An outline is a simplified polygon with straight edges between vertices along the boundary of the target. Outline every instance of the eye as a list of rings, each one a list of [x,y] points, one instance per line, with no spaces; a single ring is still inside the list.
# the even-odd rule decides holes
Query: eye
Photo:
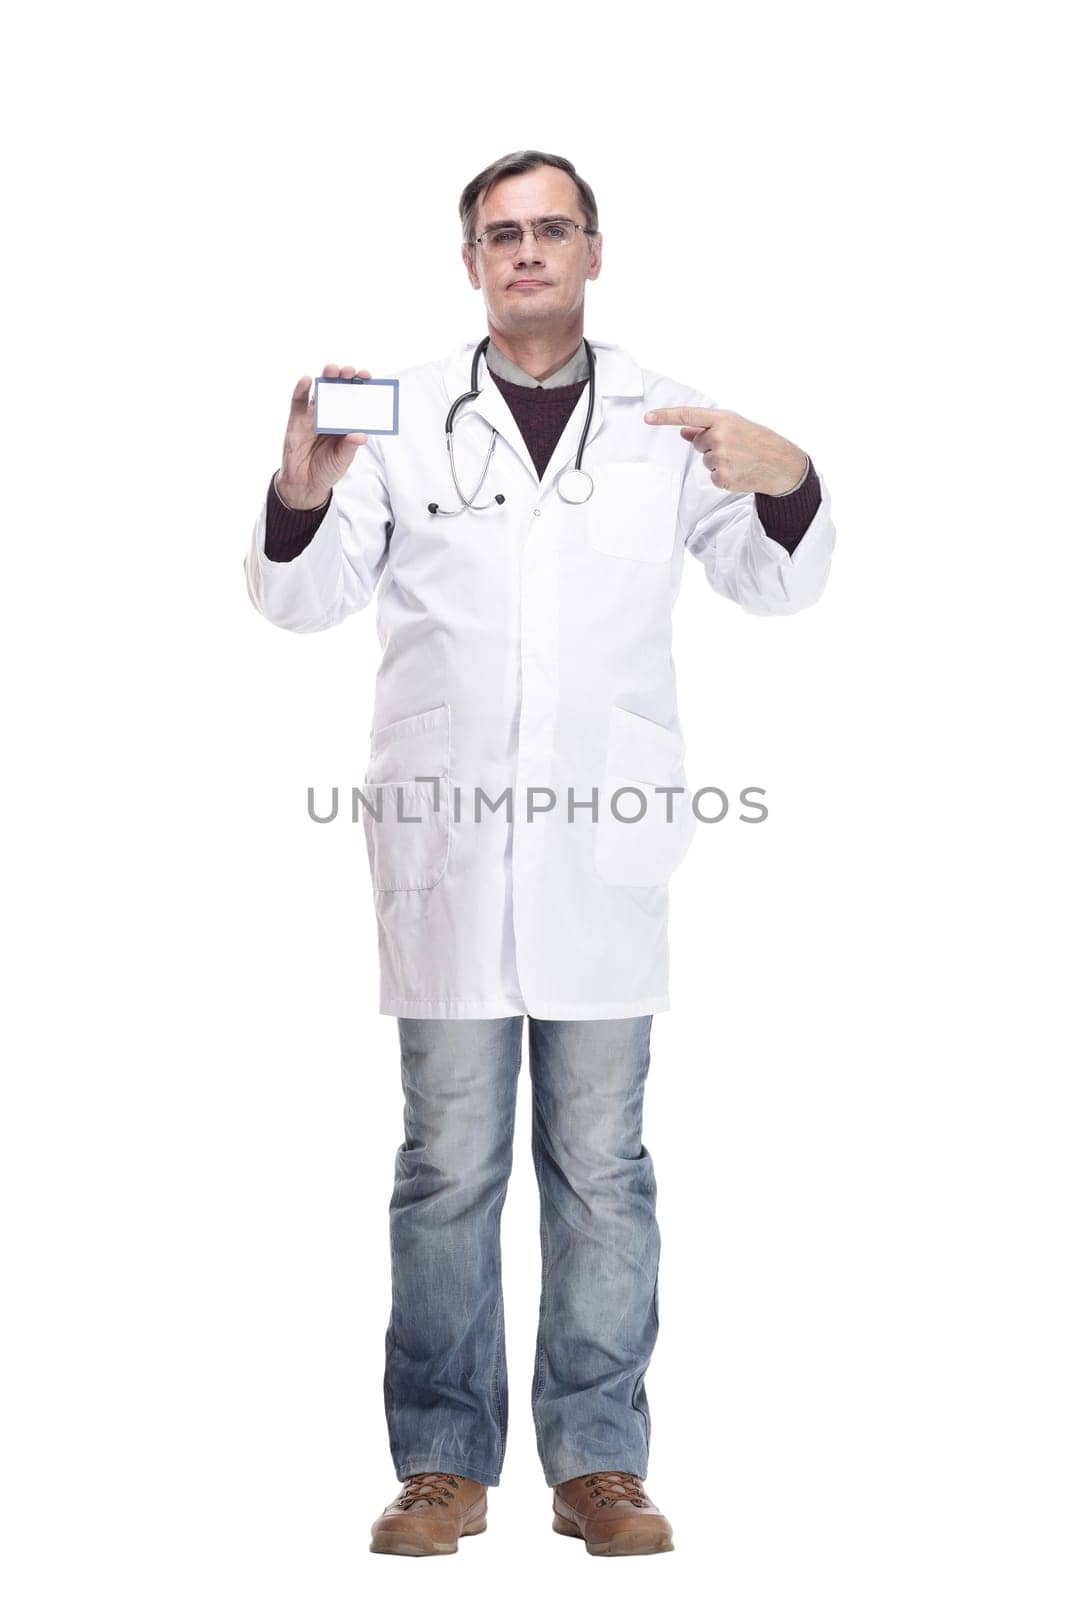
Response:
[[[509,245],[514,243],[520,238],[516,229],[501,229],[489,233],[487,237],[490,245],[495,246]]]
[[[542,230],[544,236],[551,239],[558,240],[566,236],[566,228],[557,223],[551,223],[546,225]]]

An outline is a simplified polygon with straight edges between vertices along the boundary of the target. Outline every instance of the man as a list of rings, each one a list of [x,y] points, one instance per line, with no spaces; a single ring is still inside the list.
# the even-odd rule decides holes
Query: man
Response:
[[[553,1528],[599,1555],[672,1550],[671,1525],[645,1492],[650,1423],[644,1380],[659,1323],[655,1173],[640,1134],[652,1015],[667,1008],[667,884],[694,832],[670,650],[670,616],[687,550],[700,561],[713,588],[755,615],[789,614],[815,602],[824,587],[835,537],[824,484],[804,451],[771,430],[713,404],[708,396],[638,367],[622,349],[583,337],[585,284],[600,274],[603,243],[592,189],[563,157],[523,150],[493,163],[467,185],[460,200],[464,266],[487,306],[488,340],[400,374],[400,432],[393,438],[314,434],[307,375],[295,385],[281,468],[272,479],[245,564],[251,599],[271,622],[301,632],[329,627],[368,604],[378,583],[379,668],[363,811],[378,927],[382,1013],[398,1017],[406,1126],[390,1209],[393,1291],[384,1387],[391,1453],[403,1489],[372,1526],[374,1552],[442,1554],[486,1526],[486,1489],[500,1482],[508,1409],[500,1262],[500,1217],[509,1176],[524,1015],[528,1017],[534,1160],[541,1200],[542,1291],[532,1395],[538,1450],[553,1497]],[[357,377],[354,366],[327,365],[324,377]]]

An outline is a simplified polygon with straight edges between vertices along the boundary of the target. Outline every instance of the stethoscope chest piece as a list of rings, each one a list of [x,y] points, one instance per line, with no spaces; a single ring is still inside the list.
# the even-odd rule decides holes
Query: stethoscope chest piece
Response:
[[[585,470],[574,468],[562,473],[557,484],[558,493],[564,501],[573,504],[580,504],[588,501],[593,492],[594,485],[591,477]]]

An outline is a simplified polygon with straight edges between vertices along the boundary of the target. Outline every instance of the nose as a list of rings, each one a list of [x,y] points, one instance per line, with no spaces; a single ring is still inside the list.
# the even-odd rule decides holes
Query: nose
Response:
[[[544,267],[544,253],[532,231],[527,230],[513,260],[513,266],[525,268],[535,266]],[[530,242],[528,248],[525,244],[528,238]]]

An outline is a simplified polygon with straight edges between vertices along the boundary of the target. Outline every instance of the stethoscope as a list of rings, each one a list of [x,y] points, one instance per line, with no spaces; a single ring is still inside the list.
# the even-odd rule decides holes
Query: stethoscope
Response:
[[[487,474],[498,436],[495,427],[479,480],[469,501],[460,488],[456,473],[453,448],[453,424],[461,405],[478,396],[477,377],[478,363],[491,341],[488,335],[478,346],[474,353],[471,370],[471,389],[452,404],[445,422],[446,442],[453,482],[458,496],[463,504],[460,510],[446,511],[436,502],[429,503],[428,509],[431,514],[448,516],[459,515],[466,509],[480,510],[505,503],[505,495],[497,493],[492,501],[479,506],[474,503]],[[594,487],[592,478],[582,467],[583,453],[593,414],[595,398],[595,356],[588,339],[583,339],[588,359],[588,384],[587,413],[573,468],[562,473],[556,485],[561,498],[570,504],[582,504],[590,498]]]

